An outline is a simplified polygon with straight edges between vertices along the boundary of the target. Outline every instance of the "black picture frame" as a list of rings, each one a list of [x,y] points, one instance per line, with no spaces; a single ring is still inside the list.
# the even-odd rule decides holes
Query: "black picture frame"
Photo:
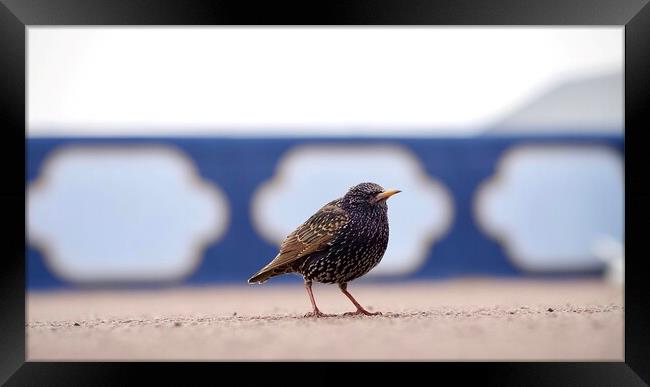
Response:
[[[553,0],[545,1],[497,0],[484,1],[464,0],[427,1],[421,0],[375,2],[367,1],[343,1],[287,3],[277,2],[262,2],[255,4],[240,2],[144,0],[2,0],[0,7],[0,58],[3,90],[0,105],[5,160],[0,191],[4,209],[3,244],[5,255],[0,273],[0,382],[10,385],[122,385],[150,381],[156,376],[169,383],[186,383],[189,377],[204,376],[215,382],[226,372],[242,376],[243,383],[254,374],[246,372],[251,365],[243,363],[160,364],[144,363],[50,363],[25,361],[25,241],[23,232],[25,224],[25,169],[17,168],[25,159],[26,102],[25,97],[25,61],[26,27],[38,25],[305,25],[614,25],[625,26],[625,240],[627,248],[625,294],[625,362],[549,363],[337,363],[253,364],[258,367],[279,368],[265,373],[269,379],[296,380],[307,383],[312,379],[330,379],[335,372],[345,373],[347,382],[369,382],[418,371],[428,381],[449,376],[456,383],[472,379],[484,384],[511,385],[645,385],[650,379],[650,336],[648,281],[644,279],[643,260],[650,256],[648,246],[643,241],[650,217],[650,187],[645,171],[649,165],[643,133],[649,126],[646,111],[650,104],[650,7],[645,0]],[[287,378],[294,373],[304,374],[299,378]]]

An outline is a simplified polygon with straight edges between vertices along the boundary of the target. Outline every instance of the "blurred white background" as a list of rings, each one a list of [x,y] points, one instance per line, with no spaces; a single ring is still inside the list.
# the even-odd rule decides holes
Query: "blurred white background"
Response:
[[[289,135],[470,135],[485,132],[498,123],[497,131],[544,127],[622,131],[623,27],[416,27],[208,27],[28,27],[28,137],[70,135],[95,136],[139,135]]]

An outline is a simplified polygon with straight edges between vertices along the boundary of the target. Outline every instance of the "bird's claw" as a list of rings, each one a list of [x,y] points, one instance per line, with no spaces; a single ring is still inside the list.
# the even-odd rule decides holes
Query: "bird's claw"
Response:
[[[334,316],[330,314],[325,314],[319,311],[314,311],[307,313],[303,316],[306,318],[315,317],[315,318],[326,317],[330,317]]]
[[[360,309],[354,312],[347,312],[342,315],[345,316],[353,316],[360,315],[373,316],[377,316],[377,315],[381,316],[383,314],[380,312],[371,312],[364,310]]]

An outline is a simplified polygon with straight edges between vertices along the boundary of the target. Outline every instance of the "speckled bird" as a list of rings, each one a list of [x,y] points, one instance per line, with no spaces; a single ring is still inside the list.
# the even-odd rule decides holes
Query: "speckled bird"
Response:
[[[273,277],[288,273],[296,273],[304,277],[305,286],[314,310],[305,316],[318,317],[329,316],[321,312],[316,304],[312,290],[312,281],[331,284],[337,283],[340,289],[358,309],[345,315],[356,314],[373,315],[382,314],[369,312],[360,305],[347,290],[348,282],[365,275],[381,261],[387,247],[389,236],[389,229],[386,199],[402,191],[396,190],[385,190],[376,183],[362,183],[353,187],[342,197],[328,203],[284,239],[277,256],[268,264],[250,278],[249,283],[262,283]]]

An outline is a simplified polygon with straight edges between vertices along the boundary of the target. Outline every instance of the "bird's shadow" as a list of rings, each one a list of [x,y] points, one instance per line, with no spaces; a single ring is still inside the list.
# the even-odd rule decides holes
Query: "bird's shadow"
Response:
[[[300,314],[267,315],[249,316],[243,316],[228,318],[231,319],[236,319],[240,321],[251,321],[260,320],[267,321],[290,320],[315,321],[337,320],[346,319],[384,319],[399,318],[421,316],[427,313],[423,312],[395,313],[396,312],[383,312],[377,315],[351,314],[347,311],[346,313],[336,314],[330,314],[319,316]]]

